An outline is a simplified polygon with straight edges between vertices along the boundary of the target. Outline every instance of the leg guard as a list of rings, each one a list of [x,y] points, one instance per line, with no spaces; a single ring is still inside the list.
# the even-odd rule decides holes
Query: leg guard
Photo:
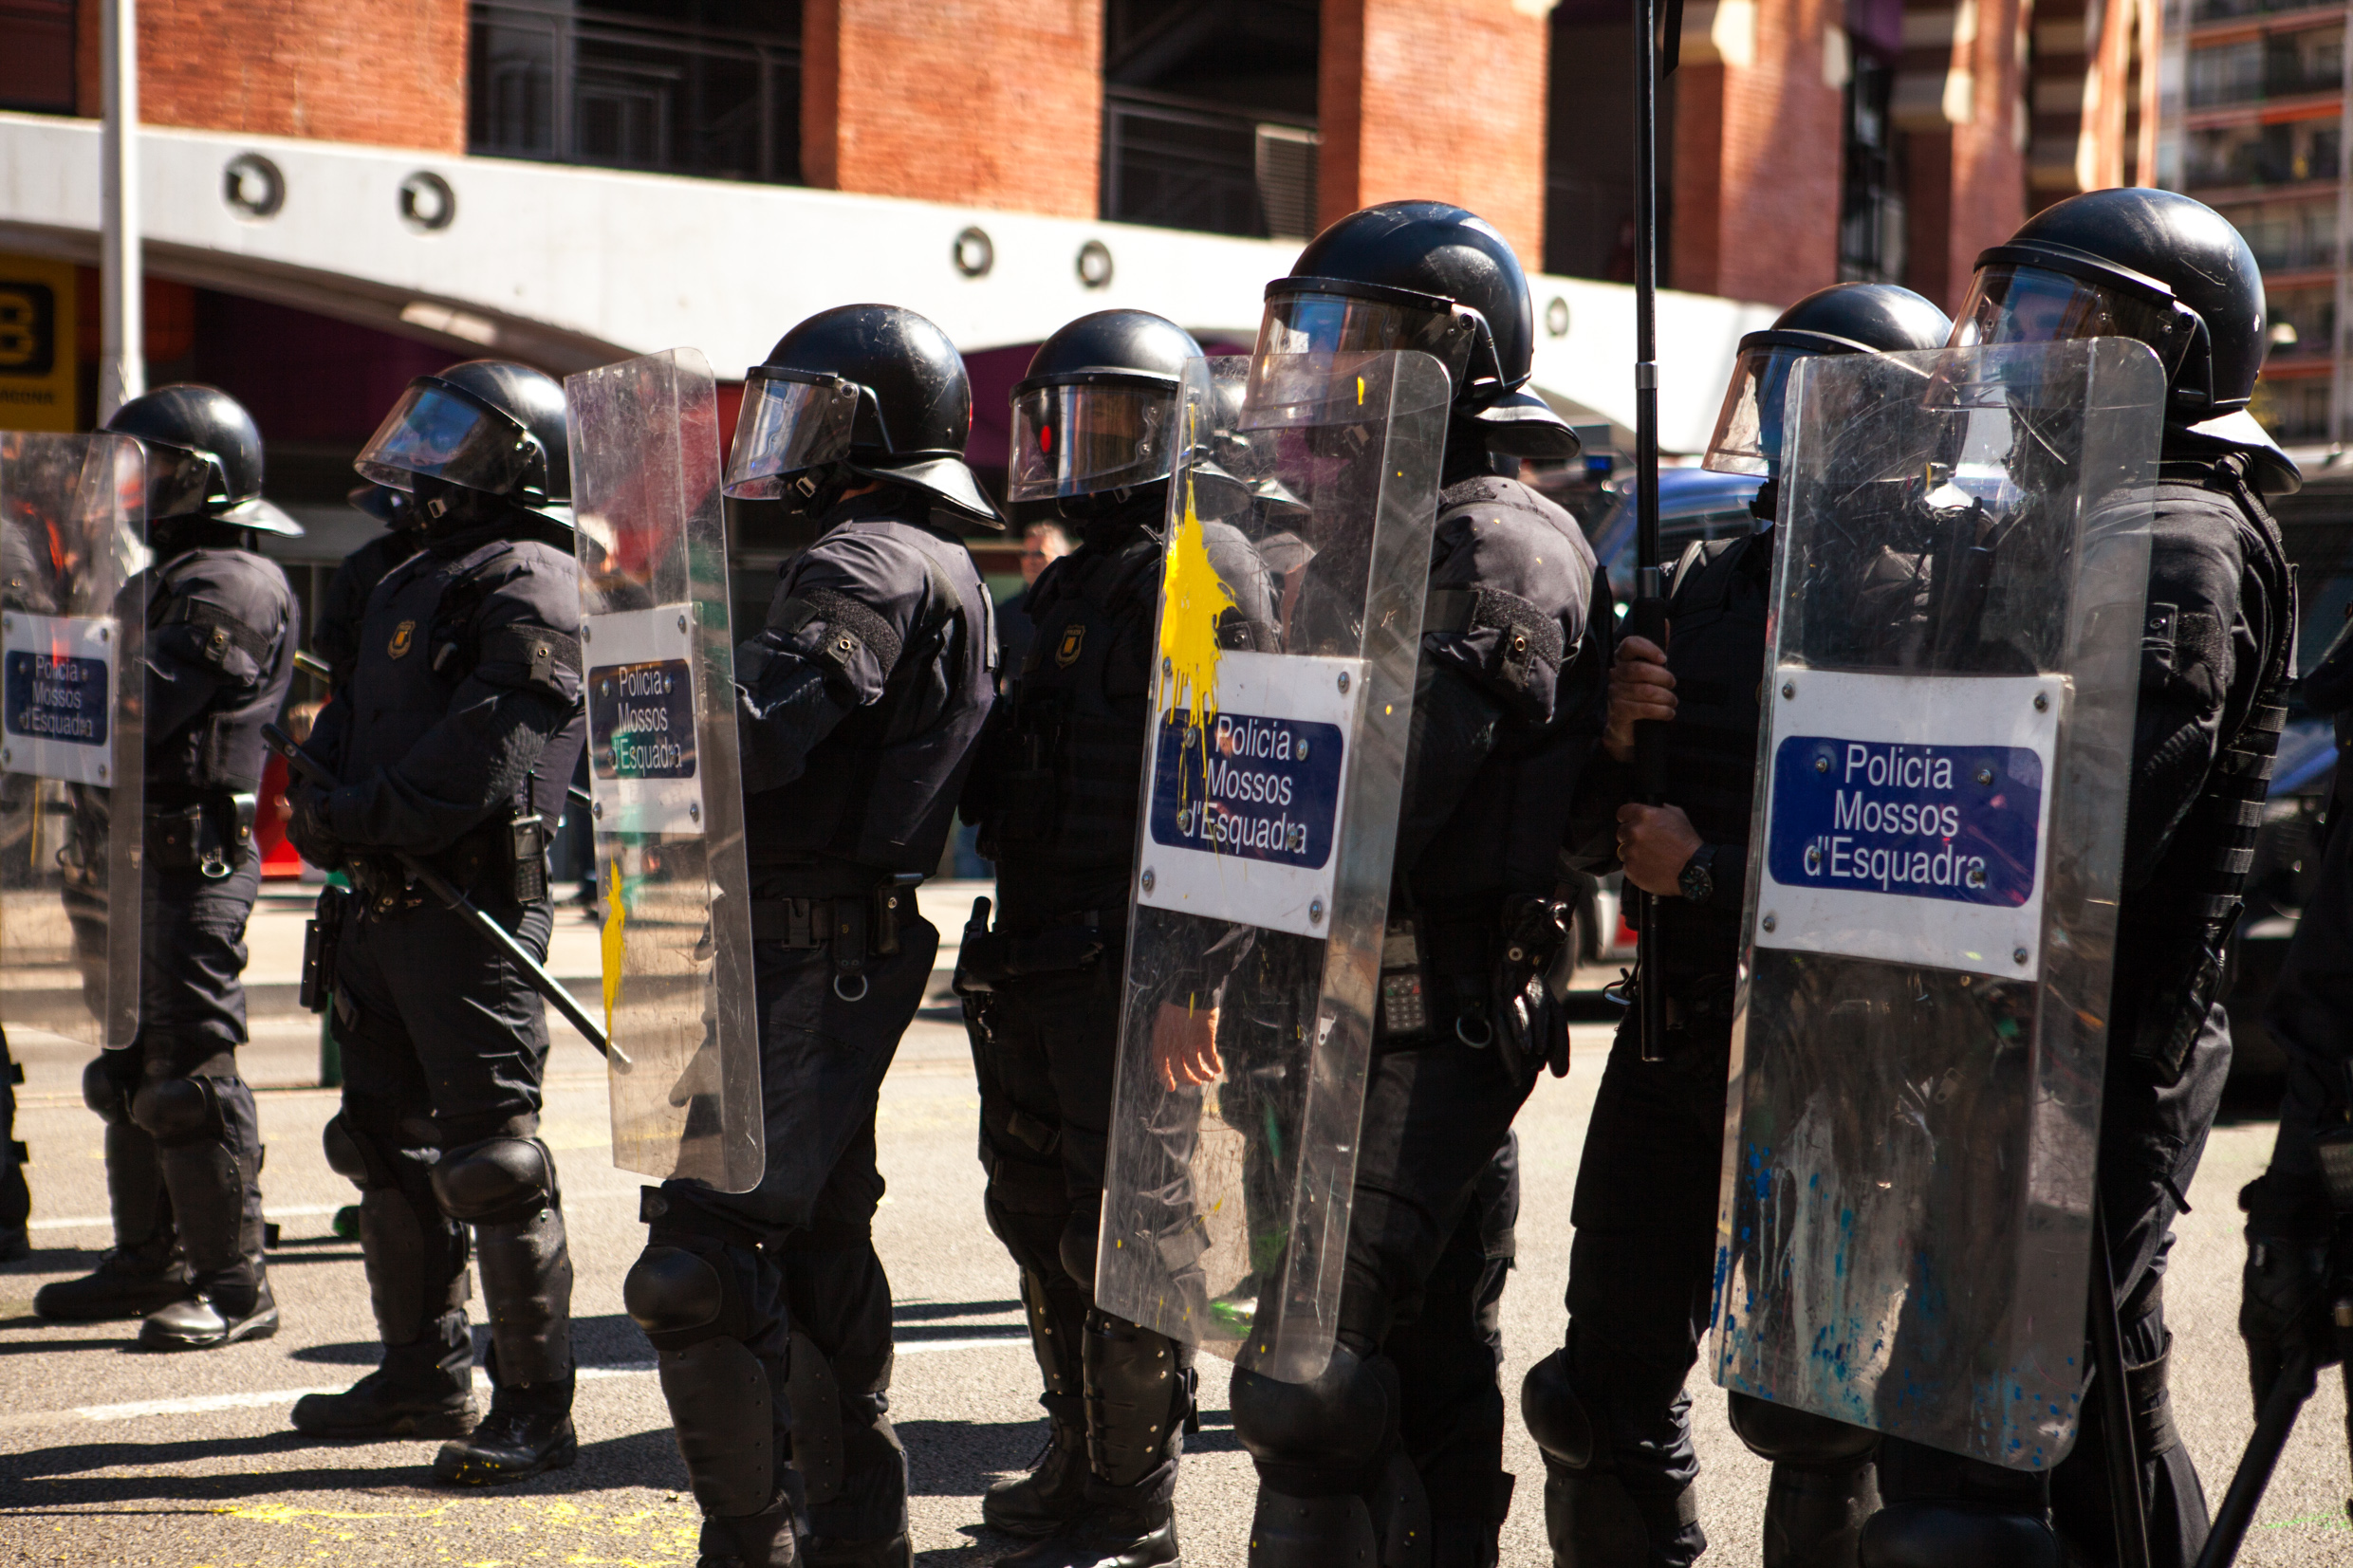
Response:
[[[1098,1310],[1089,1315],[1084,1335],[1084,1368],[1088,1451],[1092,1479],[1087,1489],[1090,1502],[1125,1512],[1165,1514],[1173,1494],[1183,1432],[1194,1412],[1194,1374],[1189,1347]]]
[[[1764,1524],[1763,1568],[1853,1568],[1862,1525],[1879,1505],[1876,1471],[1877,1433],[1827,1418],[1735,1393],[1730,1395],[1730,1424],[1751,1451],[1773,1463]]]
[[[154,1137],[134,1124],[130,1113],[134,1089],[117,1076],[123,1068],[137,1070],[137,1052],[106,1052],[86,1066],[82,1084],[84,1102],[105,1122],[104,1153],[117,1248],[128,1253],[169,1255],[176,1242],[168,1200]]]
[[[148,1078],[131,1101],[131,1121],[154,1140],[195,1291],[218,1299],[231,1317],[250,1309],[263,1283],[261,1214],[249,1196],[254,1172],[242,1152],[222,1101],[241,1092],[250,1102],[250,1093],[238,1079],[219,1080],[208,1076]]]
[[[840,1384],[823,1350],[806,1333],[795,1331],[789,1336],[787,1387],[792,1466],[800,1474],[806,1503],[813,1506],[834,1503],[841,1495],[844,1472],[843,1414]]]
[[[2047,1519],[2049,1481],[2046,1475],[2010,1470],[1893,1437],[1881,1439],[1879,1463],[1883,1503],[1861,1532],[1858,1558],[1863,1568],[1978,1568],[1992,1562],[2010,1568],[2062,1568],[2066,1558]]]
[[[1251,1568],[1296,1568],[1360,1561],[1384,1568],[1421,1568],[1428,1557],[1428,1506],[1417,1476],[1399,1449],[1399,1390],[1396,1370],[1383,1359],[1365,1360],[1345,1341],[1336,1344],[1325,1373],[1307,1385],[1284,1383],[1240,1369],[1232,1376],[1231,1401],[1235,1431],[1259,1470],[1260,1495],[1252,1524]]]
[[[384,1345],[415,1352],[409,1358],[454,1374],[471,1364],[472,1349],[464,1308],[472,1289],[467,1268],[468,1248],[465,1228],[448,1218],[435,1200],[423,1166],[363,1133],[348,1110],[330,1120],[322,1138],[329,1166],[360,1188],[360,1234],[372,1304]]]
[[[745,1516],[767,1510],[777,1493],[775,1392],[770,1371],[746,1345],[753,1336],[752,1314],[743,1277],[762,1267],[757,1252],[705,1237],[665,1234],[649,1245],[624,1279],[624,1307],[658,1351],[658,1374],[697,1503],[707,1516]]]
[[[1565,1348],[1531,1367],[1522,1385],[1522,1415],[1546,1462],[1545,1509],[1547,1536],[1556,1568],[1649,1568],[1660,1562],[1693,1562],[1705,1548],[1704,1535],[1698,1530],[1695,1489],[1688,1485],[1664,1492],[1635,1493],[1608,1462],[1597,1425],[1574,1385],[1571,1350]]]
[[[991,1486],[982,1501],[983,1522],[992,1529],[1017,1536],[1043,1536],[1078,1513],[1084,1504],[1089,1469],[1081,1343],[1084,1319],[1060,1310],[1044,1279],[1033,1270],[1024,1269],[1021,1287],[1032,1349],[1040,1366],[1045,1391],[1040,1399],[1051,1422],[1047,1445],[1028,1473]]]
[[[476,1255],[491,1327],[497,1382],[536,1387],[566,1383],[574,1376],[568,1314],[573,1277],[560,1205],[560,1191],[552,1156],[540,1139],[500,1136],[449,1150],[431,1171],[433,1190],[445,1214],[474,1227]]]

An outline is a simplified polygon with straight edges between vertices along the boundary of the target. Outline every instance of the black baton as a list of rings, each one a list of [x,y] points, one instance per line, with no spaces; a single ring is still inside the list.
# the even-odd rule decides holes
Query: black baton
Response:
[[[522,968],[535,990],[602,1053],[628,1068],[631,1060],[612,1044],[581,1005],[506,929],[468,900],[449,880],[409,853],[396,850],[394,855],[412,876]],[[269,723],[261,731],[268,746],[287,761],[289,768],[313,784],[330,790],[340,787],[339,782],[306,752],[280,727]]]

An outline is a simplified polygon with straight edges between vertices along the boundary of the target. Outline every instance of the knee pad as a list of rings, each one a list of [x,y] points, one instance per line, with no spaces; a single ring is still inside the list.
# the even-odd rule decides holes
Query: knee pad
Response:
[[[130,1093],[116,1076],[111,1061],[118,1053],[107,1052],[92,1060],[85,1068],[82,1079],[82,1090],[85,1104],[110,1125],[124,1125],[130,1121]]]
[[[1770,1462],[1831,1468],[1849,1467],[1868,1461],[1877,1450],[1878,1433],[1825,1416],[1734,1392],[1730,1394],[1730,1425],[1752,1453]]]
[[[1858,1551],[1860,1568],[1978,1568],[1997,1562],[2008,1568],[2063,1568],[2066,1557],[2055,1534],[2041,1518],[1993,1504],[1943,1500],[1887,1503],[1862,1525]]]
[[[475,1225],[511,1223],[525,1219],[558,1201],[558,1185],[551,1154],[538,1138],[493,1136],[446,1152],[431,1170],[431,1184],[436,1200],[450,1216]]]
[[[1524,1423],[1549,1465],[1580,1472],[1592,1464],[1597,1447],[1593,1424],[1572,1384],[1567,1364],[1568,1352],[1564,1348],[1533,1365],[1523,1378],[1521,1407]]]
[[[749,1336],[749,1312],[723,1254],[713,1259],[676,1245],[649,1245],[624,1277],[623,1302],[629,1317],[660,1351],[676,1351],[713,1337],[743,1339]]]
[[[1364,1361],[1345,1343],[1335,1343],[1330,1360],[1321,1376],[1306,1384],[1287,1383],[1237,1367],[1232,1377],[1230,1402],[1234,1429],[1245,1449],[1270,1476],[1290,1470],[1331,1479],[1336,1485],[1303,1485],[1298,1490],[1366,1491],[1373,1483],[1378,1463],[1394,1440],[1399,1403],[1397,1370],[1385,1358]]]
[[[328,1167],[362,1190],[394,1189],[399,1185],[394,1156],[355,1125],[348,1112],[341,1112],[326,1124],[321,1139]]]
[[[132,1098],[130,1111],[133,1123],[155,1138],[159,1146],[169,1148],[220,1135],[225,1127],[218,1103],[216,1087],[210,1079],[177,1077],[146,1080]]]

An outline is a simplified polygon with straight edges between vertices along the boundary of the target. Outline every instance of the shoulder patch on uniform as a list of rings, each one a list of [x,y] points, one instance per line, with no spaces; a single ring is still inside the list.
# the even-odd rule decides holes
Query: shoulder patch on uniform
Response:
[[[398,659],[407,655],[414,644],[414,635],[417,623],[414,619],[404,619],[397,625],[387,644],[386,652],[389,658]]]

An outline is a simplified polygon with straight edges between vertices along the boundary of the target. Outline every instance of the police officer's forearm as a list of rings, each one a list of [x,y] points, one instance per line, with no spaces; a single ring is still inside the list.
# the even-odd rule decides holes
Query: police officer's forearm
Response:
[[[478,827],[518,793],[543,751],[572,717],[566,709],[538,692],[469,683],[450,710],[396,763],[364,780],[348,780],[333,796],[327,813],[337,838],[346,846],[434,854]]]
[[[736,687],[739,751],[744,792],[749,795],[784,787],[801,777],[810,753],[846,717],[849,710],[835,699],[819,671],[810,665],[776,659],[757,673],[754,687]]]

